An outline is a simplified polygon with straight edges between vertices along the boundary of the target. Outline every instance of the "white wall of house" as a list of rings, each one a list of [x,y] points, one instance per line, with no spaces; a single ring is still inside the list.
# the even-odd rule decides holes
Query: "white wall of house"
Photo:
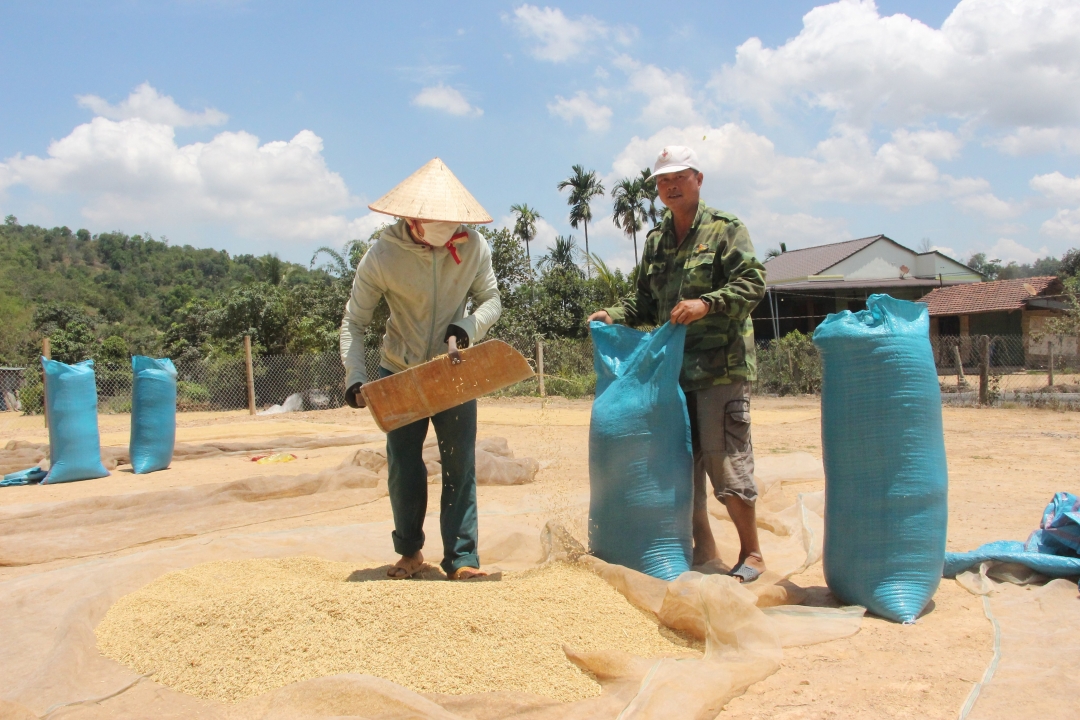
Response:
[[[918,254],[914,266],[910,266],[917,277],[930,278],[936,277],[941,274],[943,281],[952,281],[979,282],[982,278],[966,266],[935,251],[936,252]]]
[[[900,278],[900,265],[906,265],[910,270],[914,270],[916,262],[916,253],[887,240],[880,239],[822,272],[823,274],[834,275],[842,274],[845,280],[870,280]]]

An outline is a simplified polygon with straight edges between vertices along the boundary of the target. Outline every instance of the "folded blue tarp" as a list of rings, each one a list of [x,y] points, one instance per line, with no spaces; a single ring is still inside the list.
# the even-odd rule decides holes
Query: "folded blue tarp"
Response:
[[[963,553],[947,553],[943,573],[944,577],[951,577],[987,561],[1018,563],[1049,577],[1061,577],[1080,576],[1080,498],[1070,493],[1058,492],[1044,510],[1040,528],[1031,534],[1026,542],[1012,541],[996,541],[985,544],[974,551]]]
[[[37,466],[36,466],[25,470],[4,475],[2,480],[0,480],[0,487],[13,486],[19,486],[39,483],[48,473]]]

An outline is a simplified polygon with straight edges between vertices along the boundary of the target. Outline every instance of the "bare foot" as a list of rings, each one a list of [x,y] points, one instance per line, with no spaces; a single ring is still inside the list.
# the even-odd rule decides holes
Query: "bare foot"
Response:
[[[467,580],[489,576],[488,573],[483,571],[478,568],[462,567],[456,570],[446,577],[449,580]]]
[[[402,556],[396,564],[387,571],[387,577],[391,579],[406,579],[412,577],[422,570],[425,566],[422,554],[419,550],[417,553],[411,556]]]

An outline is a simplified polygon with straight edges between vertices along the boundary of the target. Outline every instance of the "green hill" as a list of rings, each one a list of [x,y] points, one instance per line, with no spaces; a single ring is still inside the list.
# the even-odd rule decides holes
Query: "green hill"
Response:
[[[127,354],[212,356],[239,352],[244,334],[251,334],[256,352],[310,352],[336,348],[337,332],[350,278],[330,267],[330,272],[281,261],[277,256],[230,255],[224,251],[173,245],[153,237],[112,232],[93,235],[88,231],[21,225],[10,215],[0,227],[0,364],[23,365],[36,359],[43,335],[51,337],[54,358],[73,363],[88,357],[125,359]]]

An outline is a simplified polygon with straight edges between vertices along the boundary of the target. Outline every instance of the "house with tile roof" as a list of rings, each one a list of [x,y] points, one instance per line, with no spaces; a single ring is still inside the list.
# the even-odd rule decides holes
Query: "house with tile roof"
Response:
[[[1062,282],[1053,275],[937,288],[919,299],[928,305],[931,322],[931,339],[957,337],[962,348],[973,347],[967,339],[984,335],[1022,338],[1022,343],[1001,343],[998,347],[1009,356],[994,358],[996,364],[1033,367],[1045,364],[1049,355],[1049,343],[1053,341],[1057,355],[1077,355],[1077,338],[1051,338],[1041,334],[1047,320],[1066,311],[1069,306],[1064,300]],[[934,342],[935,348],[942,347],[941,343]]]
[[[980,273],[937,251],[918,253],[882,234],[848,241],[789,251],[781,244],[782,253],[764,261],[768,295],[752,314],[756,339],[766,339],[783,336],[795,329],[808,334],[829,314],[847,309],[854,311],[863,309],[870,294],[883,293],[902,299],[917,300],[933,288],[978,283],[985,279]]]

